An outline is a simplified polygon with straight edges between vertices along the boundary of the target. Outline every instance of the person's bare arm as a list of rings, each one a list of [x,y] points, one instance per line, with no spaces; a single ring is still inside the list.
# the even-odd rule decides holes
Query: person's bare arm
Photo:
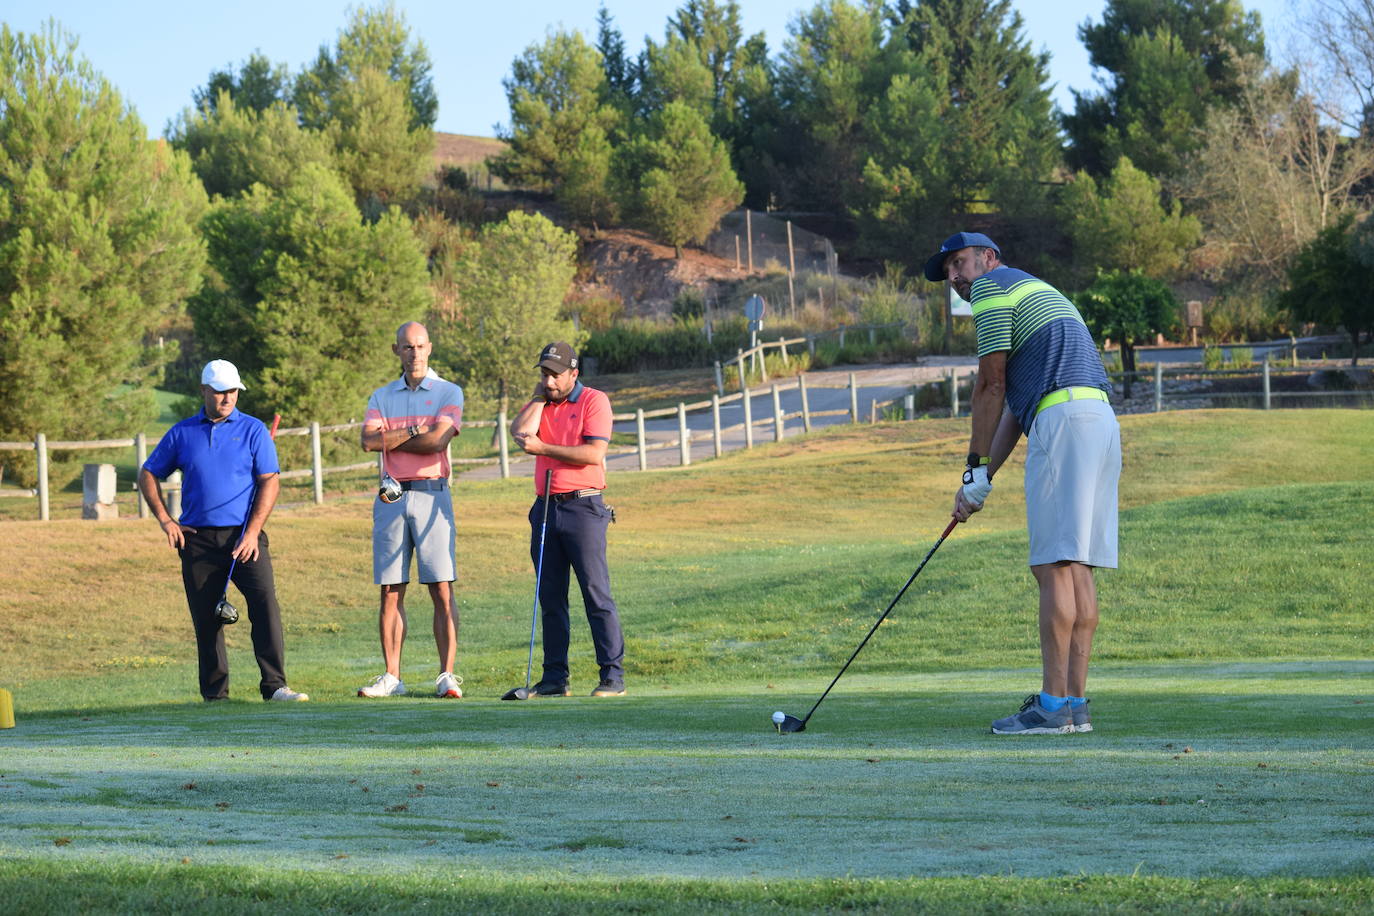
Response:
[[[1007,351],[996,351],[980,358],[972,399],[972,433],[969,452],[991,457],[993,441],[1002,418],[1005,405]]]
[[[274,507],[280,491],[280,479],[277,473],[259,475],[253,503],[241,536],[231,555],[241,562],[255,561],[259,555],[259,535]]]
[[[536,434],[515,437],[526,454],[546,456],[569,464],[580,465],[601,464],[605,457],[609,443],[602,439],[587,439],[583,444],[575,446],[564,446],[551,444],[540,440]]]
[[[140,468],[138,476],[138,485],[140,491],[167,538],[169,546],[175,549],[183,548],[185,541],[184,532],[194,533],[196,529],[181,525],[171,517],[167,509],[159,480],[145,468]]]
[[[988,454],[990,458],[989,467],[989,477],[991,478],[1010,456],[1015,449],[1022,435],[1020,423],[1008,406],[1003,411],[992,441]]]
[[[512,437],[518,441],[523,437],[537,433],[547,401],[542,376],[535,387],[531,400],[526,403],[517,414],[511,424],[510,430]]]
[[[442,417],[438,422],[432,425],[424,424],[415,427],[416,435],[405,439],[399,444],[393,450],[419,454],[430,454],[444,451],[450,442],[459,432],[452,422]],[[393,448],[388,443],[388,449]]]

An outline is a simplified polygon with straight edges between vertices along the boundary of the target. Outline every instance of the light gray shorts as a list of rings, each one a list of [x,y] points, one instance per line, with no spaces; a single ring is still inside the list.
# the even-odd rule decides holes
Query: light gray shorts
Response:
[[[1025,470],[1025,491],[1029,537],[1029,564],[1033,566],[1064,561],[1080,562],[1091,566],[1116,568],[1118,560],[1118,485],[1121,466],[1120,427],[1109,403],[1083,398],[1050,407],[1037,414],[1029,434]]]
[[[386,503],[375,497],[373,508],[373,556],[374,584],[391,585],[408,583],[411,552],[415,553],[420,583],[450,582],[456,579],[454,555],[455,535],[451,491],[446,488],[442,490],[407,490],[396,503]]]

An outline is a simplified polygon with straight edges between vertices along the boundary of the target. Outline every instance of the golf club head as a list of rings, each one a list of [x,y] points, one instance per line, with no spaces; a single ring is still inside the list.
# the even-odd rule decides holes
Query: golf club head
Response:
[[[379,498],[385,503],[394,503],[400,500],[404,494],[404,492],[399,482],[394,479],[391,475],[387,474],[383,476],[379,490]]]
[[[528,687],[518,687],[510,690],[501,697],[502,700],[529,700],[534,694],[533,689]]]
[[[806,726],[805,721],[794,716],[790,715],[785,715],[782,722],[775,725],[779,733],[792,733],[804,731]]]
[[[238,622],[239,617],[239,612],[227,599],[223,598],[216,604],[215,611],[217,616],[223,624],[228,625]]]

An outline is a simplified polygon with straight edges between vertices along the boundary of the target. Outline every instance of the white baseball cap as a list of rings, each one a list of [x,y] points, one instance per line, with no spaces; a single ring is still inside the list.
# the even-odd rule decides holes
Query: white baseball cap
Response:
[[[223,392],[235,389],[246,389],[241,380],[237,369],[230,361],[217,359],[206,363],[201,375],[201,384],[209,386],[216,391]]]

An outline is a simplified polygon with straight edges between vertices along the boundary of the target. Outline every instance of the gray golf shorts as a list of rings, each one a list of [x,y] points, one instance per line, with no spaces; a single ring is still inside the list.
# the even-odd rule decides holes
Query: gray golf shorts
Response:
[[[456,577],[454,555],[455,529],[450,489],[435,491],[407,490],[396,503],[386,503],[375,497],[373,508],[373,558],[374,584],[391,585],[407,583],[412,552],[416,558],[419,581],[424,584],[453,581]]]
[[[1025,491],[1029,537],[1029,565],[1033,566],[1064,561],[1078,562],[1097,567],[1116,568],[1118,561],[1118,487],[1121,465],[1120,427],[1109,403],[1084,398],[1046,408],[1035,417],[1028,440],[1025,473]]]

